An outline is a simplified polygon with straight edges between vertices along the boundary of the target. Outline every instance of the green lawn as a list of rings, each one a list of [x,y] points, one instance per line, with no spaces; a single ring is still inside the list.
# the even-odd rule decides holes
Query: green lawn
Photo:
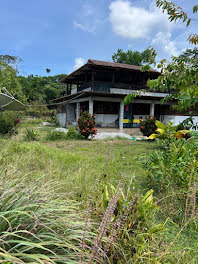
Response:
[[[157,144],[150,142],[145,142],[116,139],[112,140],[76,140],[54,141],[50,142],[45,140],[45,136],[52,128],[46,127],[38,128],[37,126],[30,124],[29,127],[34,129],[39,136],[38,142],[23,142],[24,130],[28,127],[28,124],[23,124],[19,130],[19,134],[10,140],[2,140],[0,144],[1,148],[1,158],[0,156],[1,167],[8,167],[8,171],[15,170],[17,174],[25,176],[29,179],[33,179],[45,175],[45,178],[59,180],[65,185],[65,192],[77,196],[85,197],[89,191],[96,178],[105,173],[109,179],[115,184],[122,177],[127,180],[134,175],[138,185],[142,186],[145,176],[141,164],[141,160],[146,153],[155,149]]]

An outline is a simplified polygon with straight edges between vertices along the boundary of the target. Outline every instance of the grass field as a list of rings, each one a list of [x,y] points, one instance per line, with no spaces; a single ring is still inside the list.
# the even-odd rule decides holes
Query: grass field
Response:
[[[82,140],[46,141],[45,136],[53,128],[45,127],[40,128],[35,124],[21,124],[19,130],[19,134],[9,139],[0,139],[0,171],[6,171],[7,177],[13,178],[21,178],[25,182],[39,182],[39,185],[44,186],[46,182],[55,181],[59,183],[58,192],[82,204],[86,204],[89,193],[96,179],[100,176],[106,174],[109,183],[116,185],[121,177],[127,182],[133,175],[135,178],[136,191],[144,195],[147,190],[145,184],[145,174],[141,163],[146,154],[159,148],[155,142],[135,141],[117,139],[113,140]],[[197,238],[198,232],[190,227],[186,231],[185,229],[171,247],[169,257],[165,263],[198,263],[198,257]],[[163,245],[165,249],[181,229],[168,218],[167,226],[168,230],[163,238]],[[28,127],[34,129],[38,135],[38,141],[34,142],[26,142],[23,140],[25,129]],[[163,217],[159,213],[154,220],[155,222],[167,220]]]

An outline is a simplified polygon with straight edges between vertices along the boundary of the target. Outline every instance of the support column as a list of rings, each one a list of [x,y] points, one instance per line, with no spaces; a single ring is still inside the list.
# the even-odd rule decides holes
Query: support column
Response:
[[[91,90],[93,91],[94,89],[95,77],[95,73],[92,69],[92,74],[91,78],[92,86]]]
[[[89,100],[89,112],[92,116],[93,114],[93,99],[91,97]]]
[[[76,121],[77,123],[80,116],[80,104],[78,101],[76,104]]]
[[[124,104],[123,99],[120,103],[120,107],[119,122],[119,129],[122,130],[123,130],[123,125],[124,111]]]
[[[150,105],[150,116],[154,116],[155,106],[155,104],[153,103],[151,104]]]

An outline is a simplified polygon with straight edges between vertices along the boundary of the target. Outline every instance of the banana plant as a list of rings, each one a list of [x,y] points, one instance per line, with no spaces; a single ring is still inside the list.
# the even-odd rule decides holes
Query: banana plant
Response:
[[[173,124],[174,123],[170,122],[166,125],[161,122],[157,120],[156,119],[155,125],[156,123],[157,128],[155,132],[157,133],[155,133],[150,135],[149,138],[151,140],[158,138],[161,139],[173,138],[178,139],[184,138],[186,135],[186,134],[190,132],[189,130],[178,130],[177,132],[177,126],[173,126]]]

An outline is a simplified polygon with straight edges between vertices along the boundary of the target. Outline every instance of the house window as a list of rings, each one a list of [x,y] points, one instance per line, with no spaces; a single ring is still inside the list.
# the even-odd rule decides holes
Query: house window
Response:
[[[133,115],[141,115],[139,114],[144,115],[150,115],[150,104],[145,104],[135,103],[132,108],[133,110]]]

